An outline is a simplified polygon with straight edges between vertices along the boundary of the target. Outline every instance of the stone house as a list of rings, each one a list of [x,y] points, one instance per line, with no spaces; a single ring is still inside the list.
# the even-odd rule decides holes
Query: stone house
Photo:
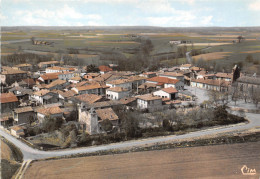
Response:
[[[27,78],[27,72],[25,71],[18,70],[14,68],[10,67],[2,67],[2,71],[0,77],[1,75],[1,83],[10,85],[23,79]]]
[[[81,95],[79,94],[92,94],[101,95],[105,95],[106,91],[105,93],[106,88],[110,88],[108,86],[97,83],[93,84],[91,84],[78,87],[75,87],[71,89],[74,90],[77,94]]]
[[[48,84],[60,78],[58,77],[60,73],[48,73],[40,75],[40,78],[39,76],[38,81],[40,81],[42,83]]]
[[[41,107],[37,109],[36,110],[37,114],[37,118],[41,124],[44,120],[46,116],[47,118],[47,116],[51,118],[63,118],[63,112],[60,107],[56,106],[52,107]]]
[[[147,95],[136,96],[137,100],[137,108],[142,109],[152,109],[161,108],[162,106],[162,98],[157,96],[155,96],[151,94],[145,94]]]
[[[180,73],[172,72],[164,72],[166,73],[162,73],[157,76],[161,77],[165,77],[171,79],[176,79],[182,82],[184,82],[184,75]]]
[[[15,66],[18,70],[27,71],[32,71],[32,65],[30,64],[24,63],[26,64],[19,64]]]
[[[13,115],[14,123],[17,124],[22,124],[24,123],[29,124],[30,122],[30,118],[35,119],[35,113],[31,106],[26,107],[18,108],[17,108],[13,110]]]
[[[114,88],[110,88],[106,89],[106,97],[109,99],[114,100],[118,100],[122,98],[127,97],[130,95],[130,90],[120,87],[112,87]]]
[[[59,101],[59,98],[57,93],[51,92],[50,91],[46,89],[42,89],[42,90],[34,92],[31,97],[31,99],[35,101],[38,104],[48,104],[55,103]]]
[[[20,137],[24,137],[25,135],[25,133],[26,127],[17,125],[10,128],[12,129],[10,131],[13,136]]]
[[[228,91],[231,86],[231,82],[223,80],[204,79],[192,79],[191,82],[191,87],[192,87],[202,88],[207,90],[224,91]]]
[[[172,79],[164,77],[155,77],[147,79],[146,83],[153,83],[157,85],[158,86],[163,86],[164,88],[173,87],[177,89],[178,90],[183,90],[184,88],[184,84],[183,82],[176,79]]]
[[[13,109],[18,107],[19,103],[18,98],[12,93],[1,93],[0,99],[1,101],[1,113],[8,112],[12,111]]]
[[[38,65],[39,68],[46,68],[50,67],[57,66],[61,63],[57,61],[47,61],[45,62],[40,62]]]
[[[121,87],[125,89],[132,90],[132,82],[130,80],[126,79],[117,79],[119,80],[115,80],[107,82],[106,81],[106,85],[110,87]]]
[[[177,89],[173,88],[174,87],[170,87],[168,88],[164,88],[155,92],[153,92],[154,97],[155,96],[158,96],[162,98],[167,98],[171,100],[176,99],[178,97],[178,93]]]

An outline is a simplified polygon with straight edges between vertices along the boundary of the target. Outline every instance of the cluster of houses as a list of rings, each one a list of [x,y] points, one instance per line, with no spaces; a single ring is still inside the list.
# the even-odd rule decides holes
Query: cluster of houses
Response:
[[[166,106],[173,105],[180,106],[185,101],[192,100],[194,96],[184,89],[186,84],[194,87],[222,91],[226,91],[235,80],[239,81],[242,85],[244,79],[240,76],[239,69],[235,66],[232,73],[210,73],[201,68],[186,64],[177,67],[160,69],[160,71],[139,73],[124,71],[115,71],[112,66],[99,66],[99,73],[88,72],[86,67],[64,66],[57,61],[47,61],[38,64],[39,69],[36,73],[31,71],[32,67],[30,64],[21,64],[14,67],[1,66],[1,117],[0,121],[2,125],[10,124],[10,119],[13,119],[12,134],[23,137],[25,126],[35,122],[39,125],[44,121],[46,117],[66,119],[74,110],[78,110],[78,116],[75,116],[76,120],[81,128],[91,134],[95,134],[104,132],[101,123],[105,120],[110,120],[114,127],[118,127],[119,119],[114,110],[115,106],[124,106],[128,108],[139,110],[151,110],[162,109]],[[256,83],[253,79],[251,83]]]

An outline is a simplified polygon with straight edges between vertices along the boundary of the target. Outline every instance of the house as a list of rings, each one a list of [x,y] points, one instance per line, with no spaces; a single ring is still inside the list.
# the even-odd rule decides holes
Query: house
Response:
[[[9,92],[11,92],[15,94],[15,95],[18,99],[19,100],[29,100],[31,94],[32,96],[33,92],[31,89],[25,88],[19,86],[15,86],[17,87],[14,87],[10,89],[9,88]]]
[[[184,84],[183,82],[176,79],[172,79],[164,77],[152,77],[154,78],[150,78],[146,80],[146,83],[153,83],[157,85],[158,86],[163,86],[164,88],[173,87],[177,89],[178,90],[183,90],[184,88]]]
[[[59,75],[58,73],[58,78],[61,80],[66,80],[67,81],[75,76],[75,74],[73,72],[65,71],[63,73],[62,71]]]
[[[58,94],[59,95],[59,99],[66,101],[67,101],[76,95],[76,92],[72,90],[66,91],[65,92],[60,90],[56,90],[58,91],[52,91]]]
[[[107,66],[103,65],[98,67],[100,71],[101,74],[104,74],[110,71],[113,71],[112,68],[111,68]]]
[[[60,78],[58,77],[60,73],[45,73],[47,74],[40,75],[40,78],[39,76],[38,80],[43,83],[48,84]]]
[[[167,98],[171,100],[176,99],[178,97],[178,93],[177,89],[173,88],[174,87],[170,87],[168,88],[164,88],[155,92],[153,92],[154,97],[155,96],[158,96],[162,98]]]
[[[50,67],[57,66],[61,63],[57,61],[47,61],[45,62],[40,62],[38,65],[39,68],[46,68]]]
[[[106,85],[110,87],[120,87],[130,90],[132,89],[132,82],[130,80],[126,79],[117,79],[119,80],[115,80],[107,82],[106,81]]]
[[[13,136],[20,137],[24,137],[25,135],[25,133],[26,127],[17,125],[10,128],[12,129],[10,131]]]
[[[30,64],[24,63],[26,64],[19,64],[15,66],[18,70],[27,71],[32,71],[32,65]]]
[[[123,105],[125,105],[131,107],[136,107],[137,105],[137,98],[135,97],[124,97],[126,98],[122,98],[118,101]]]
[[[58,66],[54,66],[46,68],[46,73],[57,73],[68,72],[69,70],[70,69]]]
[[[180,66],[180,70],[189,70],[192,66],[192,64],[183,64]]]
[[[231,82],[223,80],[204,79],[192,79],[191,82],[191,86],[194,87],[203,88],[203,89],[219,91],[228,91],[231,84]]]
[[[184,82],[184,75],[180,73],[174,72],[164,72],[166,73],[162,73],[157,76],[162,77],[166,77],[170,79],[176,79],[180,81]]]
[[[0,99],[1,101],[1,113],[8,112],[12,111],[13,109],[18,107],[19,103],[18,98],[12,93],[1,93]]]
[[[216,80],[220,80],[231,81],[233,76],[232,73],[216,73],[215,76],[216,76]]]
[[[139,93],[143,94],[146,93],[150,93],[155,90],[156,90],[157,86],[157,84],[153,83],[145,82],[147,83],[144,83],[138,87]]]
[[[151,78],[156,76],[156,73],[154,72],[145,72],[139,75],[140,76],[148,78]]]
[[[132,83],[132,89],[137,89],[138,86],[146,82],[147,77],[137,76],[131,76],[126,79],[130,80],[128,81]]]
[[[109,99],[114,100],[118,100],[122,98],[127,97],[130,95],[130,90],[120,87],[114,87],[106,89],[106,97]]]
[[[98,109],[90,108],[92,109],[88,110],[84,108],[79,108],[79,122],[84,130],[85,130],[91,135],[101,133],[105,132],[104,131],[102,128],[101,123],[105,120],[107,119],[110,120],[113,125],[113,126],[117,126],[119,118],[118,117],[112,109],[113,108]]]
[[[56,80],[45,86],[45,89],[47,89],[51,91],[52,90],[59,90],[63,89],[70,84],[70,83],[63,80],[57,79],[59,80]]]
[[[75,76],[75,77],[70,78],[68,81],[72,83],[78,83],[83,79],[79,76]]]
[[[91,81],[95,78],[99,76],[101,74],[97,73],[88,73],[82,77],[85,79]]]
[[[13,111],[13,115],[14,123],[17,124],[22,124],[24,123],[29,124],[30,122],[30,118],[35,119],[35,113],[31,106],[27,106],[29,107],[15,108]]]
[[[104,101],[103,97],[98,95],[92,94],[83,94],[75,97],[74,98],[77,103],[81,103],[84,102],[82,103],[92,104],[96,102],[99,102]]]
[[[58,94],[57,94],[46,89],[42,89],[42,90],[34,92],[31,97],[32,101],[34,101],[38,104],[48,104],[55,103],[59,101]]]
[[[142,109],[153,109],[160,108],[162,105],[162,98],[157,96],[155,96],[151,94],[144,94],[146,95],[136,96],[137,100],[137,108]]]
[[[99,123],[107,119],[114,125],[112,126],[118,126],[119,120],[118,116],[116,114],[113,110],[112,108],[105,108],[103,109],[96,109],[96,112],[98,117],[98,121]]]
[[[32,88],[35,84],[36,86],[36,81],[35,83],[34,79],[28,78],[26,79],[22,79],[22,80],[18,82],[19,86],[23,87]]]
[[[93,84],[86,85],[78,87],[75,87],[71,89],[73,90],[78,94],[92,94],[101,95],[105,95],[105,92],[106,88],[110,88],[108,86],[97,83],[93,83]]]
[[[260,89],[260,78],[246,76],[242,76],[240,77],[236,80],[238,87],[239,91],[249,91],[256,90]]]
[[[14,68],[10,67],[6,67],[2,66],[2,71],[0,76],[1,82],[1,83],[9,85],[14,84],[12,83],[17,82],[23,79],[27,78],[27,73],[26,71],[18,70]]]
[[[37,114],[37,118],[41,124],[44,120],[46,116],[47,118],[47,116],[51,118],[62,118],[63,116],[63,111],[59,108],[61,107],[55,106],[53,107],[41,107],[37,109],[36,110]]]

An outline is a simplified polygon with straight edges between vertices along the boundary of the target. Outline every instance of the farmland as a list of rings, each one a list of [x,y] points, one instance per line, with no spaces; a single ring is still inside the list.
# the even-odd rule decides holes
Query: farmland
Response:
[[[231,66],[236,63],[244,63],[245,71],[249,68],[256,69],[251,72],[257,72],[260,67],[256,61],[260,61],[259,45],[260,41],[260,34],[257,28],[247,28],[241,29],[237,28],[217,29],[219,28],[185,29],[174,28],[170,29],[158,28],[110,28],[86,28],[75,28],[69,29],[63,28],[59,29],[47,28],[40,29],[40,28],[33,29],[27,28],[15,29],[3,28],[2,37],[2,52],[1,56],[4,57],[13,53],[23,53],[28,52],[48,56],[59,60],[61,55],[69,55],[73,58],[83,60],[84,63],[89,64],[91,63],[96,65],[112,63],[118,63],[118,58],[123,60],[135,58],[136,55],[140,54],[141,45],[140,38],[150,39],[153,47],[149,53],[149,59],[158,60],[162,66],[166,66],[176,64],[176,60],[175,56],[179,48],[185,46],[187,51],[196,50],[201,51],[201,56],[194,57],[194,59],[202,58],[206,60],[214,61],[220,65],[226,67],[226,70],[231,70]],[[37,40],[47,41],[52,43],[49,45],[33,45],[31,41],[32,36]],[[246,57],[250,54],[256,63],[250,64],[244,62]],[[188,41],[184,43],[178,45],[170,44],[169,41]],[[185,55],[179,56],[178,63],[185,63]],[[77,49],[79,53],[76,56],[68,51],[71,49]],[[241,35],[246,39],[239,43],[237,41],[237,37]]]
[[[235,144],[199,147],[183,148],[162,150],[130,153],[111,155],[87,157],[44,161],[33,162],[26,172],[24,178],[89,178],[104,178],[105,175],[108,178],[210,178],[245,178],[241,172],[241,168],[245,165],[250,168],[254,169],[258,172],[260,170],[259,165],[260,158],[258,152],[260,150],[259,146],[259,142],[254,142],[250,143]],[[259,177],[259,173],[252,177]]]

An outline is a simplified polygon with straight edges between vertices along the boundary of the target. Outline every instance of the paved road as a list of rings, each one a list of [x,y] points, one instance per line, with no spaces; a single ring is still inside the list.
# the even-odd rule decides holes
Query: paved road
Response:
[[[249,123],[241,125],[234,125],[215,128],[210,129],[201,131],[193,132],[186,134],[177,136],[173,135],[164,137],[159,137],[151,138],[140,140],[136,140],[118,143],[107,145],[96,146],[65,150],[49,151],[42,151],[34,149],[25,144],[14,137],[7,133],[2,129],[0,129],[0,135],[1,135],[14,144],[19,148],[20,148],[24,156],[24,160],[29,160],[40,159],[52,157],[77,154],[82,153],[90,153],[104,150],[119,149],[130,147],[135,147],[142,146],[148,144],[152,144],[171,141],[173,142],[179,139],[188,139],[194,137],[202,137],[208,135],[223,133],[227,133],[237,131],[249,129],[256,127],[260,127],[260,118],[259,114],[246,113],[247,118],[251,121]]]

